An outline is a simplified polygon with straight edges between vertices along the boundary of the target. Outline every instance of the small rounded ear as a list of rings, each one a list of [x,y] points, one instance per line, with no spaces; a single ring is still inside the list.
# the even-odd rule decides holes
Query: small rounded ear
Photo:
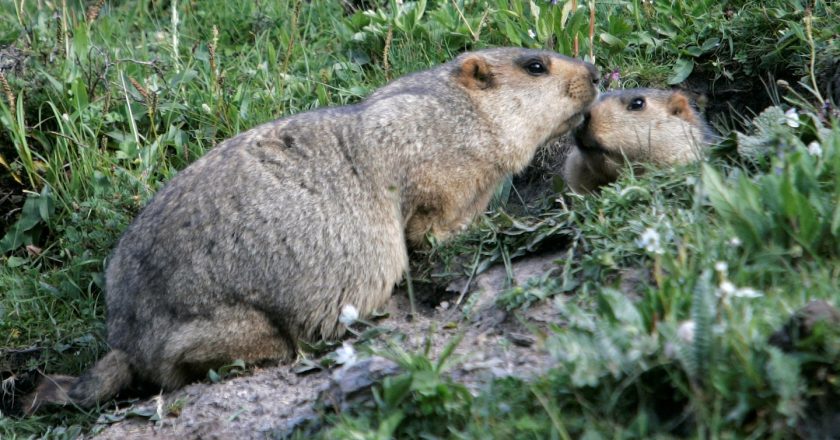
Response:
[[[681,118],[689,122],[694,122],[695,118],[688,97],[680,91],[675,91],[670,96],[667,107],[670,114]]]
[[[481,90],[489,88],[493,85],[493,79],[490,67],[485,58],[475,54],[471,54],[462,60],[456,71],[456,75],[458,82],[468,89],[477,89]]]

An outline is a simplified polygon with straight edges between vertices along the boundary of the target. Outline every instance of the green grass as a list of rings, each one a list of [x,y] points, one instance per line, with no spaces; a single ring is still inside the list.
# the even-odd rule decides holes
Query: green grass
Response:
[[[821,110],[826,88],[813,83],[835,67],[840,49],[840,8],[829,2],[804,3],[798,1],[596,2],[595,44],[590,49],[588,1],[572,12],[565,2],[449,1],[383,2],[371,11],[347,12],[340,2],[269,2],[181,1],[107,2],[94,20],[85,19],[90,2],[68,1],[66,10],[56,1],[39,10],[29,1],[0,3],[0,45],[13,44],[27,55],[22,71],[4,72],[12,97],[0,96],[0,185],[27,198],[6,224],[0,244],[0,348],[45,348],[25,367],[70,374],[84,370],[105,350],[103,260],[129,221],[163,183],[218,142],[264,121],[313,108],[355,102],[391,78],[448,60],[463,50],[499,45],[552,47],[571,56],[576,35],[582,58],[592,52],[601,71],[621,74],[609,87],[662,86],[688,79],[706,84],[710,93],[737,85],[747,103],[774,92],[782,110],[730,118],[742,134],[726,133],[709,164],[628,176],[596,197],[566,196],[570,210],[550,203],[527,215],[508,215],[504,198],[464,236],[434,250],[419,266],[442,263],[450,274],[482,270],[492,263],[506,263],[546,243],[569,242],[575,256],[551,275],[508,290],[500,301],[508,309],[555,298],[569,325],[555,328],[547,343],[558,368],[531,383],[499,380],[474,398],[446,377],[442,364],[419,355],[401,355],[409,373],[381,384],[377,405],[340,419],[328,418],[324,436],[371,438],[437,436],[477,438],[488,432],[502,438],[649,437],[659,435],[710,437],[790,437],[800,421],[814,417],[816,395],[836,395],[838,348],[829,328],[785,353],[767,343],[769,337],[796,310],[814,298],[837,302],[840,256],[840,132],[835,119]],[[63,412],[26,419],[0,417],[0,438],[72,438],[100,415],[96,410]],[[725,281],[762,292],[760,297],[718,296]],[[617,291],[628,268],[644,275],[630,293]],[[659,234],[661,250],[647,251],[638,242],[649,228]],[[760,80],[770,76],[787,80],[795,88],[766,91]],[[789,127],[781,114],[792,106],[799,109],[800,127]],[[695,329],[690,342],[679,334],[688,321]],[[811,155],[807,147],[817,141],[822,155]],[[714,268],[717,262],[727,262],[726,272]]]

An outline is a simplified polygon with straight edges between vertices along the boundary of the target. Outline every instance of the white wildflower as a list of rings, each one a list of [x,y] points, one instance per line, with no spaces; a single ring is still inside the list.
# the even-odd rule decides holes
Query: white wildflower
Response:
[[[742,241],[736,236],[730,239],[728,243],[729,243],[730,246],[735,247],[739,247],[742,243]]]
[[[719,296],[729,296],[735,293],[737,289],[735,285],[731,281],[725,280],[720,283],[719,288]]]
[[[652,253],[662,254],[664,252],[661,246],[661,239],[659,234],[656,230],[652,228],[648,228],[642,233],[640,237],[636,242],[639,247],[644,249],[649,252]]]
[[[346,326],[350,326],[359,319],[359,312],[354,306],[349,304],[345,304],[341,309],[341,313],[339,318],[339,322]]]
[[[536,37],[536,33],[531,29],[529,29],[528,32],[529,37],[533,39]]]
[[[763,296],[763,293],[750,287],[737,288],[730,280],[725,280],[720,283],[717,294],[718,296],[728,300],[729,297],[744,298],[755,298]]]
[[[335,359],[336,363],[341,365],[348,366],[353,365],[357,360],[357,356],[354,348],[351,342],[345,341],[342,346],[335,351]]]
[[[680,324],[677,331],[677,336],[684,342],[689,344],[693,342],[695,334],[696,326],[695,321],[688,320]]]
[[[209,114],[212,114],[212,110],[210,106],[203,102],[201,106],[204,111]]]
[[[62,115],[62,119],[66,122],[69,122],[70,120],[69,115],[67,113],[63,113]]]
[[[785,112],[785,122],[789,127],[796,128],[800,127],[800,121],[798,112],[795,108],[791,108]]]
[[[816,141],[812,141],[807,147],[807,150],[810,155],[819,157],[822,156],[822,149],[820,144]]]
[[[719,261],[715,263],[714,267],[717,272],[724,274],[726,274],[728,270],[728,264],[723,261]]]
[[[733,294],[734,297],[747,298],[754,298],[761,297],[763,294],[759,291],[749,287],[743,287],[745,288],[740,288],[736,290]]]

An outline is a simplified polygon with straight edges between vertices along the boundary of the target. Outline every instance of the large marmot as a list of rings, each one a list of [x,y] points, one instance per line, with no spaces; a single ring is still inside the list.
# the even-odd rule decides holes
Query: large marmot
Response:
[[[110,352],[80,378],[48,376],[29,398],[29,412],[44,403],[71,403],[85,407],[110,398],[136,380],[171,390],[205,376],[208,370],[235,360],[293,360],[298,339],[338,338],[346,331],[338,319],[343,306],[354,305],[363,316],[384,305],[407,266],[407,244],[421,245],[429,234],[440,241],[463,227],[487,206],[491,194],[505,176],[526,167],[538,146],[580,124],[587,108],[596,96],[597,73],[592,65],[550,52],[510,48],[501,48],[463,54],[449,63],[393,81],[359,104],[306,112],[261,125],[224,142],[173,178],[132,222],[110,257],[106,274],[107,323]]]

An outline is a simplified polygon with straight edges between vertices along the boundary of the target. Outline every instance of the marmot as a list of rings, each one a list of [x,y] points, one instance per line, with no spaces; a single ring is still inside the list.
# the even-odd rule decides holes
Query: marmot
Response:
[[[562,175],[568,186],[577,193],[587,193],[616,180],[626,163],[635,164],[647,163],[659,166],[667,166],[688,163],[702,158],[704,146],[711,142],[711,129],[683,92],[667,90],[647,89],[627,89],[602,94],[592,106],[583,124],[574,131],[576,145],[570,152],[563,166]]]
[[[407,267],[407,246],[421,245],[429,234],[439,241],[461,229],[486,207],[493,191],[505,176],[526,167],[538,146],[580,124],[586,110],[597,95],[598,73],[592,65],[551,52],[511,48],[499,48],[465,53],[449,63],[393,81],[358,104],[301,113],[261,125],[225,141],[174,177],[150,202],[127,229],[109,258],[106,273],[107,327],[111,351],[80,377],[54,376],[45,378],[26,404],[30,413],[43,403],[74,404],[85,408],[109,399],[135,381],[172,390],[205,376],[208,370],[238,359],[288,361],[294,359],[298,340],[334,339],[346,333],[338,318],[344,305],[354,305],[363,317],[384,304]]]

